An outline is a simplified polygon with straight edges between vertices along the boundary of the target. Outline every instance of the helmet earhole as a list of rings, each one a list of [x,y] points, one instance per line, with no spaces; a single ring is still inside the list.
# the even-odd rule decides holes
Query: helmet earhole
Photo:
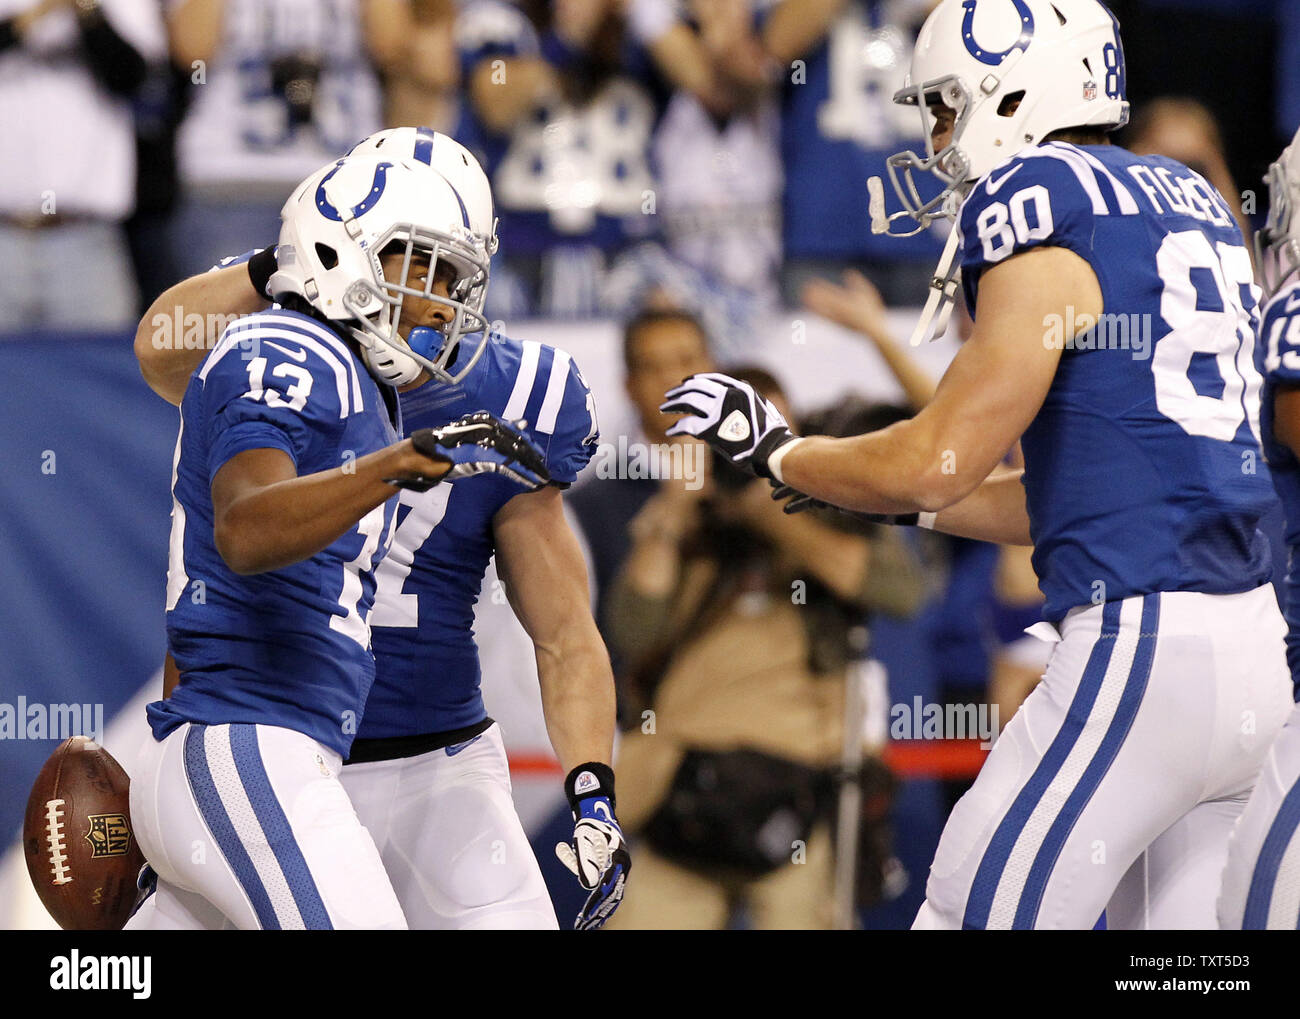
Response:
[[[997,114],[1002,117],[1010,117],[1015,113],[1025,95],[1025,90],[1018,90],[1018,91],[1006,94],[1002,99],[998,107]]]
[[[315,245],[315,252],[323,267],[327,270],[334,269],[338,264],[338,255],[336,251],[333,247],[317,242]]]

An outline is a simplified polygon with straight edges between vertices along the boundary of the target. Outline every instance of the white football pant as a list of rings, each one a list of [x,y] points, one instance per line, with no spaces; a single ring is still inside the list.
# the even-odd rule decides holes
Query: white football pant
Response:
[[[556,915],[535,857],[513,804],[508,763],[499,727],[495,724],[470,741],[407,758],[350,764],[343,768],[342,781],[362,823],[372,834],[408,922],[413,929],[558,929]]]
[[[160,742],[147,739],[131,785],[131,816],[142,851],[159,876],[159,889],[127,924],[127,929],[168,929],[233,925],[240,929],[405,929],[406,923],[371,836],[358,820],[339,778],[341,758],[309,737],[288,729],[260,724],[182,725]]]
[[[1300,820],[1300,705],[1296,707],[1273,745],[1251,797],[1235,827],[1229,843],[1228,856],[1218,908],[1220,926],[1225,929],[1297,929],[1300,925],[1300,839],[1296,838]]]
[[[1291,686],[1283,645],[1285,627],[1271,585],[1240,594],[1160,593],[1074,609],[1064,619],[1044,677],[1001,734],[973,785],[953,809],[940,840],[915,928],[1092,928],[1105,910],[1108,928],[1212,928],[1230,832],[1291,707]]]

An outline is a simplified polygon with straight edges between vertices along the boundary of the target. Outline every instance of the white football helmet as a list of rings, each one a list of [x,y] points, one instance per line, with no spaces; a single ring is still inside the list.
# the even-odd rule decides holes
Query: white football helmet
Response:
[[[472,231],[481,235],[490,254],[494,254],[498,246],[492,194],[488,178],[475,156],[455,139],[426,127],[398,127],[379,131],[362,140],[347,155],[390,156],[395,153],[403,159],[423,163],[444,177],[464,203]]]
[[[1269,207],[1265,224],[1256,235],[1255,241],[1261,286],[1266,300],[1278,291],[1300,268],[1300,130],[1291,143],[1268,169],[1264,178],[1269,190]]]
[[[490,337],[483,314],[490,256],[488,243],[471,216],[466,201],[443,175],[394,151],[390,156],[359,151],[322,167],[300,184],[283,207],[276,271],[268,285],[273,297],[296,293],[327,318],[349,324],[373,373],[394,386],[413,382],[424,369],[443,382],[458,383],[476,363]],[[404,299],[417,298],[450,306],[455,317],[442,331],[416,326],[404,340],[399,330]],[[456,269],[448,298],[434,294],[435,271],[419,286],[408,283],[413,257],[427,254],[431,268],[444,261]],[[452,374],[449,370],[463,335],[480,334],[479,346]],[[397,279],[385,279],[380,255],[400,251],[405,256]]]
[[[1099,0],[944,0],[928,17],[919,34],[908,76],[893,101],[918,107],[926,149],[925,158],[909,150],[892,155],[888,161],[890,180],[905,210],[887,218],[890,222],[906,216],[919,224],[905,236],[925,228],[935,218],[954,217],[960,200],[981,177],[1025,146],[1038,144],[1052,131],[1073,127],[1118,128],[1128,122],[1124,58],[1117,20]],[[950,143],[937,153],[933,147],[934,116],[930,106],[943,103],[957,113]],[[916,172],[933,172],[945,185],[941,192],[927,201],[921,198],[913,177]]]
[[[1081,126],[1112,130],[1128,122],[1124,58],[1117,20],[1099,0],[944,0],[929,15],[919,33],[908,75],[893,101],[917,107],[926,144],[925,157],[907,149],[886,160],[891,183],[904,209],[886,216],[882,181],[874,176],[868,183],[872,232],[911,236],[940,219],[955,219],[963,199],[981,178],[1025,146],[1038,144],[1053,131]],[[952,230],[931,283],[931,292],[911,340],[913,346],[943,333],[956,293],[958,235]],[[950,142],[936,153],[933,143],[935,116],[931,106],[945,106],[956,112]],[[921,197],[914,174],[933,173],[944,186],[929,200]],[[911,229],[891,229],[901,219],[915,222]]]

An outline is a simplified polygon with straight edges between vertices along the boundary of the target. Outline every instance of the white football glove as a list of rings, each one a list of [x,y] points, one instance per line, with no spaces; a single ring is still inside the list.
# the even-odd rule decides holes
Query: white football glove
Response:
[[[565,786],[575,821],[573,841],[556,845],[556,856],[578,879],[583,888],[591,891],[573,926],[579,930],[597,930],[616,910],[622,899],[630,866],[630,858],[621,829],[614,814],[613,773],[606,765],[591,763],[578,767],[566,778]]]
[[[668,428],[667,436],[687,434],[698,437],[726,456],[734,463],[762,477],[773,478],[767,461],[777,449],[796,438],[775,406],[746,383],[720,373],[704,373],[691,376],[665,394],[665,403],[658,408],[664,413],[683,413],[687,415]]]

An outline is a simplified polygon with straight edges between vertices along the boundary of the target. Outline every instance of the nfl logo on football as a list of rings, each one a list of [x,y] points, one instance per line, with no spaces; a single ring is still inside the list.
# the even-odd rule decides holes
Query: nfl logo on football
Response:
[[[1095,82],[1090,80],[1084,83],[1082,90],[1082,98],[1086,101],[1091,101],[1096,99],[1097,95],[1097,86]]]
[[[124,814],[118,813],[87,815],[91,826],[84,837],[90,844],[93,858],[127,855],[130,845],[130,827]]]

